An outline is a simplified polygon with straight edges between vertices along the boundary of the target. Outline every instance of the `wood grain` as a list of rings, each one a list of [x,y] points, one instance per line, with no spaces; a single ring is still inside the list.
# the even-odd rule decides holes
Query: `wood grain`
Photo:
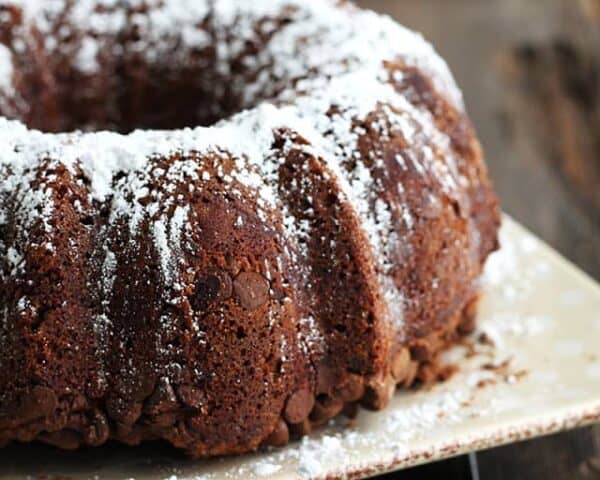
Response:
[[[485,149],[488,164],[505,210],[595,278],[600,280],[600,0],[360,0],[358,4],[392,15],[406,25],[423,33],[446,59],[464,92],[467,107]],[[556,480],[600,479],[600,425],[491,450],[477,455],[481,480],[552,478]],[[410,475],[403,473],[388,478],[469,478],[467,456],[447,462],[410,470]]]

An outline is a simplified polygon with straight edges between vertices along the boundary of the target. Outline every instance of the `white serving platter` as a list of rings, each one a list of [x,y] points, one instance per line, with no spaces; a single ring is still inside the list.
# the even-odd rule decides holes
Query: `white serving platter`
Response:
[[[205,461],[191,461],[162,444],[132,448],[116,445],[74,452],[64,452],[38,445],[19,445],[0,450],[0,479],[91,480],[155,480],[282,479],[359,478],[574,427],[600,421],[600,287],[510,218],[505,217],[501,233],[502,248],[489,260],[483,282],[484,295],[480,309],[478,331],[462,346],[456,347],[446,354],[446,361],[459,364],[459,371],[446,382],[425,390],[398,393],[386,410],[376,413],[363,412],[353,421],[341,419],[308,437],[285,448],[245,456]]]

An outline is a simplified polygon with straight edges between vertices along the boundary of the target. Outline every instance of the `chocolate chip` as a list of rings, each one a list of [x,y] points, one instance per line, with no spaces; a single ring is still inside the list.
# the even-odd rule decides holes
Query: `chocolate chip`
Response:
[[[71,412],[75,412],[87,410],[88,406],[88,402],[86,398],[83,395],[77,394],[72,397],[69,403],[69,409]]]
[[[151,424],[160,427],[166,427],[174,425],[178,418],[176,412],[165,412],[152,417]]]
[[[263,305],[269,300],[269,283],[263,276],[255,272],[241,272],[235,279],[233,283],[233,288],[238,299],[243,308],[253,311]]]
[[[144,433],[142,429],[137,426],[133,427],[133,426],[128,427],[121,424],[117,424],[117,433],[115,436],[119,441],[126,444],[126,445],[133,446],[139,445],[144,439]]]
[[[174,391],[168,379],[163,377],[159,381],[154,391],[147,400],[144,408],[144,412],[151,415],[155,415],[176,409],[178,405],[177,399]]]
[[[22,398],[18,411],[18,416],[21,423],[48,416],[54,412],[58,406],[58,400],[54,391],[46,387],[37,385],[33,387],[29,393]]]
[[[426,364],[422,364],[418,370],[417,377],[423,384],[429,384],[437,379],[437,369],[434,365],[429,363],[424,363]]]
[[[91,424],[89,420],[86,416],[84,412],[76,413],[71,412],[69,415],[64,427],[68,429],[71,429],[75,431],[81,431]]]
[[[308,388],[302,388],[291,394],[287,401],[284,412],[284,417],[287,422],[291,424],[296,424],[307,418],[311,411],[314,405],[314,396]]]
[[[326,394],[328,395],[332,393],[333,386],[335,385],[339,377],[339,373],[331,366],[324,362],[321,362],[317,367],[317,394]]]
[[[414,382],[416,378],[418,371],[418,367],[419,363],[415,361],[411,361],[405,378],[403,384],[402,382],[402,386],[406,388],[411,386]]]
[[[476,297],[468,303],[463,310],[461,320],[457,328],[459,333],[463,334],[467,334],[472,333],[475,329],[476,325],[478,302],[479,298]]]
[[[179,441],[189,445],[195,441],[194,434],[194,426],[190,424],[190,419],[185,420],[183,419],[178,421],[174,427],[175,434]]]
[[[110,418],[122,424],[126,427],[131,426],[138,420],[141,415],[142,409],[142,404],[131,400],[126,400],[120,397],[113,397],[106,400],[106,410]]]
[[[426,361],[431,359],[433,355],[433,349],[431,344],[425,341],[414,344],[410,349],[411,357],[418,361]]]
[[[396,382],[403,380],[406,376],[408,372],[410,365],[410,354],[408,348],[403,348],[394,354],[392,358],[390,367],[391,373]]]
[[[43,432],[37,436],[37,439],[47,444],[66,450],[74,450],[80,447],[81,441],[81,437],[77,432],[70,430],[63,430],[55,432]]]
[[[220,270],[216,270],[196,280],[196,285],[191,302],[192,307],[197,311],[206,311],[212,305],[217,304],[231,297],[233,289],[232,280],[228,273]]]
[[[14,427],[18,426],[19,423],[17,422],[15,418],[15,414],[11,414],[11,415],[0,416],[0,433],[4,430],[8,430],[10,428],[14,428]]]
[[[268,446],[278,447],[286,445],[289,441],[289,431],[287,425],[283,419],[279,418],[275,427],[272,433],[264,440],[263,445]]]
[[[341,412],[344,406],[344,401],[333,399],[327,397],[316,400],[313,408],[308,419],[317,424],[325,423],[326,421],[335,417]]]
[[[348,418],[353,419],[357,417],[358,413],[358,403],[354,402],[350,403],[345,403],[341,413]]]
[[[155,373],[150,374],[146,372],[145,374],[139,375],[133,383],[129,391],[132,398],[137,401],[142,401],[151,395],[155,389],[156,381],[156,377]]]
[[[201,409],[205,404],[206,400],[206,396],[203,390],[197,387],[188,385],[183,385],[178,387],[177,392],[179,397],[184,404],[190,407],[197,409]]]
[[[365,394],[361,401],[362,406],[370,410],[380,410],[386,407],[391,399],[395,390],[396,383],[391,376],[385,379],[376,381],[366,387]]]
[[[349,374],[342,385],[335,388],[334,395],[335,397],[340,399],[345,402],[350,402],[358,400],[363,396],[364,390],[363,376],[353,374]]]
[[[295,438],[310,434],[312,430],[312,425],[309,419],[307,418],[301,422],[294,424],[289,425],[290,435]]]
[[[27,443],[33,441],[37,437],[38,433],[43,427],[39,422],[27,425],[27,428],[17,429],[14,433],[14,439],[20,442]]]
[[[476,326],[476,317],[470,317],[464,316],[457,327],[458,332],[463,335],[467,335],[471,333],[475,330]]]
[[[87,445],[94,446],[98,446],[106,442],[108,439],[110,432],[107,418],[103,413],[96,409],[92,415],[90,424],[86,430],[84,437],[84,441]]]

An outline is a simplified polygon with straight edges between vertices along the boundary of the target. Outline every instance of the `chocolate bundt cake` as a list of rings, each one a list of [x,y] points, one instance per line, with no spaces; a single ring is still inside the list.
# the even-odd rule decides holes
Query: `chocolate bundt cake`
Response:
[[[280,445],[343,412],[350,413],[359,405],[372,409],[384,408],[396,387],[436,378],[436,353],[472,327],[480,273],[487,255],[496,247],[499,211],[478,142],[450,72],[427,42],[389,19],[336,0],[0,0],[0,443],[37,440],[66,448],[101,444],[112,438],[130,444],[163,438],[194,457],[248,452],[262,445]]]

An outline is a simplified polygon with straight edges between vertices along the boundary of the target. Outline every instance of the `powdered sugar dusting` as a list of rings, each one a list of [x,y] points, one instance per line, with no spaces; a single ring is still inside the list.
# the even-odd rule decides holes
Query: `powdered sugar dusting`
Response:
[[[278,472],[282,468],[281,465],[268,462],[257,462],[253,469],[253,473],[259,477],[270,476]]]
[[[0,90],[6,94],[10,94],[13,89],[12,83],[13,79],[13,64],[12,55],[9,49],[5,45],[0,44]]]
[[[276,17],[278,12],[285,12],[294,20],[275,34],[265,49],[252,59],[257,71],[265,73],[259,75],[255,84],[245,86],[243,93],[248,104],[253,104],[258,96],[264,96],[264,92],[275,91],[287,86],[297,79],[313,79],[334,78],[350,72],[380,69],[382,60],[402,59],[407,63],[421,67],[431,75],[441,91],[445,92],[458,105],[462,105],[462,96],[456,87],[446,65],[422,37],[399,25],[388,17],[346,6],[342,8],[334,1],[260,0],[251,4],[237,5],[233,9],[230,2],[217,2],[217,17],[225,16],[225,23],[232,21],[242,40],[250,31],[247,19],[255,15]],[[277,66],[276,72],[264,72],[263,67],[275,62]],[[227,51],[228,55],[236,55],[235,51]],[[319,72],[315,77],[308,72]]]
[[[97,57],[99,52],[98,49],[98,43],[90,37],[85,37],[77,54],[75,60],[75,66],[82,72],[92,74],[98,70],[98,61]]]

